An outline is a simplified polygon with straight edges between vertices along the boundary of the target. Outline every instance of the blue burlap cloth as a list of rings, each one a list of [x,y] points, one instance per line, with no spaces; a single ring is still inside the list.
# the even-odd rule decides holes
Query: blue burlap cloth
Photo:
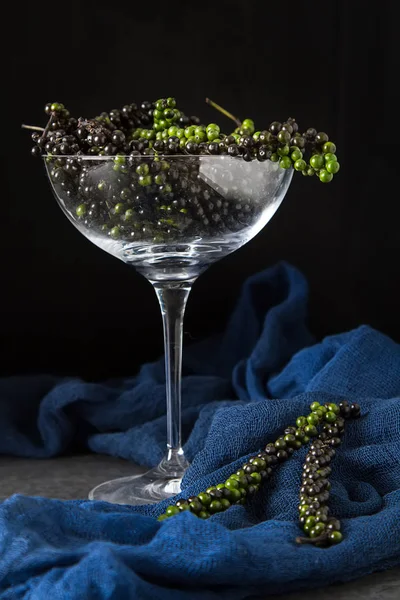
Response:
[[[349,580],[377,570],[400,564],[400,346],[367,325],[316,344],[306,328],[307,285],[301,274],[284,263],[248,279],[224,336],[190,347],[185,354],[183,390],[183,425],[186,453],[192,464],[183,481],[184,497],[225,479],[246,457],[274,438],[314,401],[339,401],[344,398],[361,402],[363,417],[348,424],[344,440],[333,463],[331,499],[332,512],[343,521],[344,542],[328,549],[296,545],[298,496],[304,448],[283,465],[249,506],[236,506],[203,522],[187,512],[161,523],[155,519],[167,504],[136,508],[85,501],[62,501],[14,495],[0,506],[0,599],[149,599],[153,600],[242,599],[253,594],[262,596]],[[93,384],[50,377],[11,378],[0,381],[0,453],[21,456],[50,457],[84,443],[94,452],[111,454],[154,466],[164,453],[166,424],[163,363],[145,365],[137,376],[128,380]]]

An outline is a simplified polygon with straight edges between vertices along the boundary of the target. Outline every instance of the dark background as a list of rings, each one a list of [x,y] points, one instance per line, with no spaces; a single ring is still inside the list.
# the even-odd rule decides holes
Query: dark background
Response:
[[[253,117],[261,129],[273,120],[295,116],[302,129],[312,126],[326,131],[337,144],[342,171],[329,186],[312,179],[295,176],[285,202],[263,232],[245,247],[212,267],[197,281],[187,308],[185,343],[222,329],[234,305],[244,279],[284,258],[302,270],[310,282],[310,327],[318,338],[367,323],[400,340],[399,237],[398,148],[399,98],[396,94],[399,64],[395,2],[378,1],[367,8],[365,2],[269,2],[265,0],[197,2],[143,2],[32,3],[13,7],[4,28],[11,37],[3,55],[5,73],[2,99],[6,101],[2,165],[3,175],[2,200],[6,205],[6,219],[1,228],[1,374],[47,371],[97,378],[134,373],[140,363],[156,358],[162,350],[161,323],[156,297],[150,285],[132,269],[92,245],[64,217],[53,198],[41,162],[30,157],[30,134],[19,129],[22,122],[45,126],[44,103],[60,100],[77,116],[91,116],[131,102],[173,95],[183,109],[209,123],[219,117],[203,102],[208,95],[242,118]]]

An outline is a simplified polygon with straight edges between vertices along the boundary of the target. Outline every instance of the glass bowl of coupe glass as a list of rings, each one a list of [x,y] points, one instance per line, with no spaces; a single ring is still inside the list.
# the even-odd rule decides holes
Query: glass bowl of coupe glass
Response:
[[[276,161],[244,161],[241,157],[201,155],[135,156],[64,156],[44,156],[47,172],[57,201],[68,218],[82,234],[102,249],[137,269],[153,285],[160,303],[164,328],[166,373],[167,425],[167,451],[160,465],[142,475],[113,480],[100,485],[90,493],[90,498],[125,504],[142,504],[156,502],[179,492],[181,479],[188,465],[182,448],[181,431],[181,371],[183,318],[186,303],[192,284],[209,265],[236,250],[254,237],[270,220],[285,196],[293,175],[293,169],[282,169]]]

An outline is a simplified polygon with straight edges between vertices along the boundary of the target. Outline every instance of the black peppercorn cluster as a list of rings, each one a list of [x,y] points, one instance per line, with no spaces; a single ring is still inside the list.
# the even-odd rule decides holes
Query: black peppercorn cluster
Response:
[[[344,431],[345,420],[360,417],[360,406],[343,401],[338,405],[330,402],[322,405],[317,402],[312,403],[310,407],[311,412],[307,417],[301,416],[297,418],[296,425],[287,427],[282,435],[273,443],[268,443],[264,449],[253,456],[224,482],[210,487],[205,491],[185,499],[178,500],[174,505],[170,505],[158,519],[161,521],[188,510],[200,518],[206,519],[216,513],[222,512],[236,504],[245,504],[259,489],[261,484],[269,479],[276,468],[297,450],[306,445],[313,439],[303,467],[302,484],[300,492],[299,519],[304,532],[309,537],[299,537],[295,540],[299,543],[313,543],[319,546],[325,546],[338,543],[342,540],[341,527],[339,520],[330,515],[328,504],[330,485],[328,478],[331,472],[330,462],[334,457]]]
[[[323,422],[322,430],[311,444],[303,466],[302,485],[300,490],[299,521],[307,538],[302,537],[296,538],[299,543],[312,543],[319,546],[325,546],[338,543],[343,540],[340,521],[330,514],[330,509],[327,503],[329,498],[331,485],[328,478],[331,473],[330,463],[336,454],[336,449],[341,443],[341,437],[344,433],[346,419],[357,418],[361,415],[358,403],[350,404],[345,400],[338,405],[334,404],[326,404],[322,407],[318,402],[311,405],[312,412],[308,419],[314,420],[318,419]],[[304,423],[301,416],[295,424]]]

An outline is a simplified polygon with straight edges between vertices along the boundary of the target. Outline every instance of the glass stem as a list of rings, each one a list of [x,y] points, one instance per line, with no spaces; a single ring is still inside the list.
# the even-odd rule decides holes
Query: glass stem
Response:
[[[187,464],[183,454],[181,435],[181,387],[182,365],[183,327],[184,314],[187,301],[193,281],[175,283],[153,283],[159,302],[162,314],[164,334],[166,389],[167,415],[167,443],[168,453],[163,462],[169,462],[186,468]]]

